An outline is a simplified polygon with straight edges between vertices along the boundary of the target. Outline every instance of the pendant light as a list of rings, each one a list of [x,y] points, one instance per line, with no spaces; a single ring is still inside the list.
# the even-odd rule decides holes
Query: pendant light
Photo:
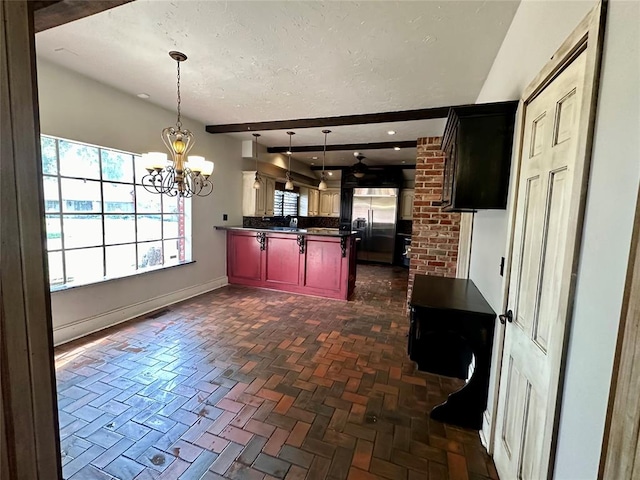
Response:
[[[251,135],[253,135],[255,139],[255,147],[256,167],[255,180],[253,186],[253,188],[257,190],[261,188],[261,181],[260,176],[258,172],[258,137],[262,135],[255,133]]]
[[[293,190],[294,188],[293,181],[292,183],[291,176],[291,159],[292,149],[291,145],[292,137],[295,133],[296,132],[288,131],[287,133],[289,136],[289,149],[287,153],[288,153],[288,170],[286,173],[286,177],[285,190]]]
[[[321,180],[318,187],[319,190],[322,191],[327,189],[327,187],[325,175],[325,165],[326,155],[327,135],[332,132],[329,130],[321,130],[324,135],[324,141],[323,160],[322,167]]]

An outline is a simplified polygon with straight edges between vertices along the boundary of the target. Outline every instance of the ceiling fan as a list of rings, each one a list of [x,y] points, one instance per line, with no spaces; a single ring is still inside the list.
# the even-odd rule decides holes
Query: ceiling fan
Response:
[[[358,162],[351,167],[351,173],[357,178],[363,178],[368,168],[362,161],[365,157],[357,152],[353,155],[357,158]]]

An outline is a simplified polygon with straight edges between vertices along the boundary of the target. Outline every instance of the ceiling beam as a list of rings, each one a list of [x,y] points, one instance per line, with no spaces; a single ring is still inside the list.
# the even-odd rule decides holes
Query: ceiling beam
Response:
[[[367,170],[379,170],[384,169],[391,170],[395,169],[396,170],[415,169],[417,165],[413,164],[405,164],[403,165],[367,165]],[[324,170],[329,171],[341,171],[350,170],[353,166],[325,166]],[[310,166],[310,170],[315,171],[321,171],[323,168],[322,166]]]
[[[134,0],[94,0],[90,1],[82,0],[61,0],[57,1],[38,1],[30,2],[34,13],[34,27],[36,33],[90,16],[133,1]]]
[[[382,123],[444,118],[448,116],[450,106],[401,111],[328,117],[257,122],[217,125],[206,125],[206,131],[213,134],[222,133],[229,133],[309,128]]]
[[[417,144],[417,141],[401,141],[397,142],[386,142],[368,143],[346,144],[326,145],[326,151],[352,151],[369,150],[392,149],[395,147],[404,148],[416,148]],[[323,145],[299,146],[292,147],[292,153],[311,152],[322,152],[324,147]],[[289,146],[268,147],[268,153],[285,153],[289,150]]]

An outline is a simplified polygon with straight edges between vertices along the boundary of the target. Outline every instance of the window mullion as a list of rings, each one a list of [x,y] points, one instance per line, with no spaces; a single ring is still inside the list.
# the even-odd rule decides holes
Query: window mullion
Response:
[[[58,208],[58,215],[60,224],[61,236],[62,265],[63,277],[63,283],[67,283],[65,237],[64,228],[63,205],[63,201],[61,184],[59,144],[59,140],[55,138],[55,146],[57,170],[57,182],[59,203]]]
[[[100,174],[100,189],[101,211],[102,240],[103,273],[103,277],[106,277],[107,265],[106,253],[106,249],[105,245],[106,243],[105,220],[105,211],[104,188],[104,184],[102,162],[102,149],[98,147],[98,159]]]

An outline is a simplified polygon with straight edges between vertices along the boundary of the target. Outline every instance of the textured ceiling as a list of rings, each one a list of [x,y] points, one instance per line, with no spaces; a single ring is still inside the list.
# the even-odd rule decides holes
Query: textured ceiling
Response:
[[[382,112],[474,103],[518,6],[518,1],[365,1],[361,2],[247,1],[136,1],[106,12],[37,34],[37,55],[131,94],[148,93],[149,101],[173,110],[175,106],[175,63],[166,53],[178,49],[190,57],[182,66],[182,113],[209,125]],[[336,128],[331,143],[381,142],[391,140],[386,134],[387,127],[375,124]],[[414,126],[395,123],[393,129],[400,133],[411,131],[412,138],[442,134],[442,120],[423,123],[425,130],[416,131]],[[268,146],[283,145],[284,132],[266,132],[260,141]],[[320,144],[323,135],[314,129],[297,137],[300,144]],[[248,134],[236,134],[244,139]]]

